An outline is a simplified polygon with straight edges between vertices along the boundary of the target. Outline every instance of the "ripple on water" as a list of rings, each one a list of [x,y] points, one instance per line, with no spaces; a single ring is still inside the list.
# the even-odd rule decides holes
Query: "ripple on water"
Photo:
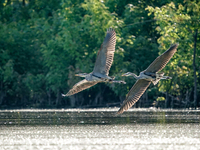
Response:
[[[198,149],[200,145],[200,137],[199,124],[155,124],[147,123],[145,124],[138,124],[116,125],[81,125],[59,126],[7,126],[1,127],[0,134],[0,145],[5,148],[12,149],[53,149],[97,149],[136,149]]]
[[[0,110],[0,147],[4,149],[73,149],[93,149],[109,149],[157,149],[199,149],[200,145],[200,129],[199,120],[200,111],[186,110],[173,110],[171,111],[167,110],[145,109],[131,109],[121,115],[116,115],[117,108],[113,109],[92,109],[58,110]]]

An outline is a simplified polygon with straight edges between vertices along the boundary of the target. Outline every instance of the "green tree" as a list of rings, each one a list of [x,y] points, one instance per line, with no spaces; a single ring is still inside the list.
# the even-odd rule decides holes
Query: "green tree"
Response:
[[[190,103],[187,98],[189,93],[193,91],[194,94],[193,101],[195,108],[197,104],[196,99],[196,84],[197,82],[195,78],[199,78],[198,71],[196,71],[196,68],[199,68],[199,59],[195,60],[196,55],[195,50],[198,54],[199,36],[197,36],[199,27],[200,13],[199,9],[200,7],[200,2],[194,1],[185,1],[183,5],[178,3],[177,6],[172,2],[159,8],[158,6],[154,8],[150,6],[146,9],[150,11],[149,15],[154,14],[156,20],[158,25],[157,30],[161,35],[157,42],[161,44],[161,52],[172,44],[178,42],[179,44],[178,51],[172,59],[165,69],[166,72],[174,78],[172,80],[166,81],[161,85],[160,83],[160,91],[169,92],[177,96],[182,100],[186,101],[186,104]]]
[[[51,25],[52,15],[54,11],[53,7],[58,9],[59,3],[49,4],[44,1],[39,4],[41,9],[37,6],[39,1],[13,1],[1,1],[0,8],[1,6],[0,13],[0,55],[1,59],[0,64],[0,92],[1,94],[0,99],[0,103],[2,108],[7,106],[16,107],[28,107],[35,106],[35,104],[44,102],[45,97],[46,93],[44,86],[45,85],[44,80],[43,59],[41,56],[40,45],[48,38],[49,34],[43,32],[44,27],[46,22]]]

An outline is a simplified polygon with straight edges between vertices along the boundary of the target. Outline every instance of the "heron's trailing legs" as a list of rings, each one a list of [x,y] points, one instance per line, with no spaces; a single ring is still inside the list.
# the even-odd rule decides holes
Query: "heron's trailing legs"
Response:
[[[121,83],[126,84],[126,82],[121,80],[116,81],[118,80],[113,80],[109,82],[114,83]]]
[[[172,79],[172,77],[166,76],[162,76],[161,80],[162,79]]]
[[[156,79],[171,79],[173,78],[168,76],[164,76],[163,77],[164,73],[157,73],[145,72],[145,74],[150,76],[155,77],[156,75]]]
[[[60,94],[64,97],[68,95],[66,94]]]

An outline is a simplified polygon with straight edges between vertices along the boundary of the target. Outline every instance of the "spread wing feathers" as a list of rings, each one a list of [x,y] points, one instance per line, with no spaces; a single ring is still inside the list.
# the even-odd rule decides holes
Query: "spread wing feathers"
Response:
[[[96,73],[100,73],[106,75],[110,74],[109,73],[110,68],[112,64],[114,56],[116,41],[116,35],[115,31],[111,28],[107,30],[107,34],[105,38],[103,43],[102,43],[101,47],[98,52],[97,58],[95,64],[93,72],[94,74]]]
[[[118,111],[117,113],[120,114],[127,110],[135,104],[146,90],[150,84],[151,82],[144,79],[139,79],[133,86],[129,92],[121,107]]]
[[[72,88],[73,89],[69,89],[71,90],[64,96],[70,96],[84,90],[93,86],[99,82],[95,81],[88,81],[85,79],[82,80],[74,85]]]
[[[161,71],[166,65],[172,57],[177,50],[178,44],[175,44],[173,45],[166,51],[155,59],[149,66],[145,71],[146,72],[151,72],[155,73]]]

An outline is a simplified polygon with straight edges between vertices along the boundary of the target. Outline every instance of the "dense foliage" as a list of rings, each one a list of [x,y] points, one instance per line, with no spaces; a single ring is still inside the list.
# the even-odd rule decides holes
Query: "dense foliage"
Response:
[[[135,82],[135,78],[122,78],[121,74],[128,71],[138,74],[142,71],[160,54],[169,48],[172,43],[179,43],[178,51],[163,71],[167,75],[171,76],[173,80],[162,81],[156,86],[151,85],[136,106],[141,107],[159,106],[160,107],[196,107],[200,106],[199,95],[200,97],[200,77],[198,73],[200,70],[200,62],[199,58],[200,54],[200,38],[199,34],[200,24],[200,2],[188,0],[183,1],[177,0],[173,2],[166,0],[162,1],[156,0],[145,1],[121,0],[59,0],[61,1],[45,0],[41,1],[35,0],[0,0],[0,108],[56,108],[79,107],[91,107],[120,106],[126,95],[129,90]],[[110,75],[126,81],[127,85],[101,83],[91,88],[74,95],[66,98],[61,97],[61,93],[66,93],[77,82],[82,79],[73,75],[77,73],[86,72],[92,72],[98,50],[105,37],[106,31],[109,27],[114,28],[117,34],[116,50],[113,64],[110,71]]]

